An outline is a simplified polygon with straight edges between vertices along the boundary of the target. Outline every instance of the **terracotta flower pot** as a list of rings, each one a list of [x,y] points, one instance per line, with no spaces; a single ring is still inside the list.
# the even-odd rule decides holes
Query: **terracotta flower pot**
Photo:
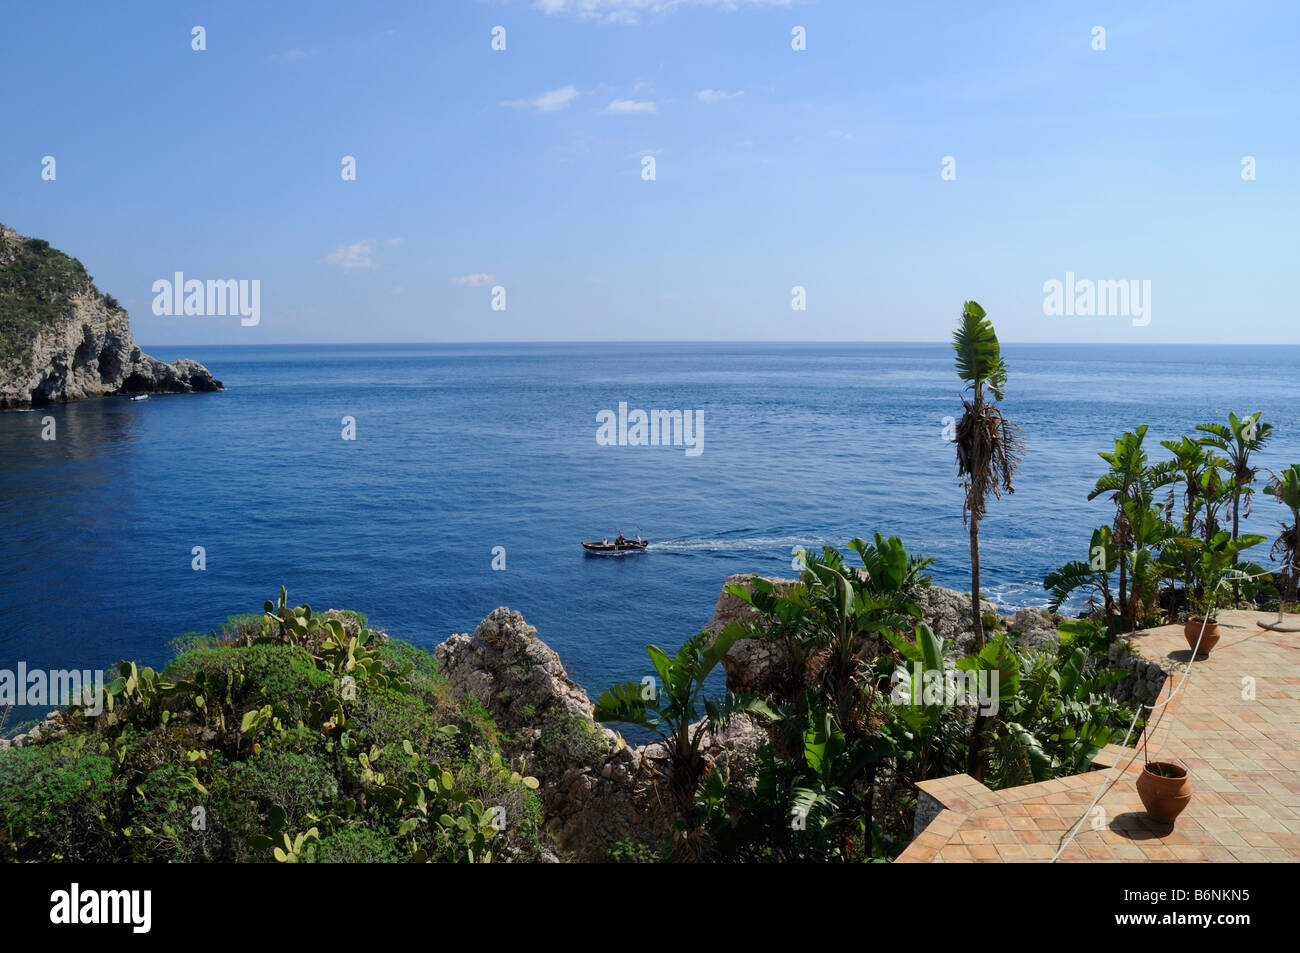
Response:
[[[1146,765],[1136,783],[1137,792],[1148,814],[1155,820],[1172,824],[1178,815],[1186,808],[1191,798],[1191,786],[1187,770],[1181,766],[1166,762],[1151,762]]]
[[[1189,619],[1184,625],[1184,634],[1190,648],[1196,652],[1198,637],[1200,641],[1199,654],[1208,656],[1220,639],[1219,626],[1216,620],[1204,624],[1204,631],[1202,635],[1202,619]]]

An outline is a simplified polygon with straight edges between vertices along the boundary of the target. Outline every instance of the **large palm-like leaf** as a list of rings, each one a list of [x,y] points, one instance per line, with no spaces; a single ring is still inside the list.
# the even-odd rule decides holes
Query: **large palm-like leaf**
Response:
[[[1284,570],[1287,576],[1290,601],[1295,602],[1297,588],[1300,583],[1300,464],[1293,464],[1281,473],[1271,473],[1271,480],[1264,492],[1274,497],[1291,511],[1292,520],[1290,524],[1283,523],[1281,532],[1273,544],[1270,554],[1275,557],[1280,553],[1283,559]]]
[[[1007,370],[1000,356],[1000,346],[991,321],[987,319],[985,310],[976,301],[967,301],[964,305],[959,325],[953,336],[953,347],[956,354],[956,369],[959,377],[968,383],[970,389],[978,391],[980,384],[987,384],[997,399],[1002,399]]]
[[[1206,434],[1201,440],[1205,445],[1219,450],[1226,459],[1234,494],[1234,535],[1238,530],[1238,502],[1244,499],[1247,504],[1245,515],[1249,515],[1249,497],[1254,492],[1251,486],[1257,475],[1258,469],[1250,465],[1251,454],[1263,448],[1271,438],[1273,430],[1272,424],[1261,421],[1261,412],[1241,418],[1230,412],[1228,425],[1215,423],[1198,425],[1196,429]]]
[[[1044,577],[1044,587],[1050,594],[1048,607],[1051,612],[1059,612],[1062,605],[1073,593],[1081,589],[1091,590],[1090,604],[1095,605],[1098,596],[1101,600],[1101,606],[1106,616],[1110,616],[1113,601],[1110,588],[1110,575],[1118,566],[1120,555],[1110,527],[1102,526],[1093,531],[1090,544],[1088,561],[1072,561]]]

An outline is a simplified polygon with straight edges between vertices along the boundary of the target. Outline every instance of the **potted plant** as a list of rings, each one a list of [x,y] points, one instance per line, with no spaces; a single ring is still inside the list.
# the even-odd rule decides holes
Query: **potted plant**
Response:
[[[1188,596],[1187,605],[1187,617],[1184,627],[1184,636],[1191,650],[1201,656],[1208,656],[1220,639],[1219,625],[1216,616],[1216,608],[1212,600],[1202,596],[1193,595]]]
[[[1186,808],[1192,796],[1189,773],[1185,767],[1171,762],[1154,761],[1146,763],[1136,783],[1137,792],[1148,814],[1154,819],[1163,823],[1173,823],[1178,815]]]
[[[1184,628],[1184,635],[1191,649],[1207,656],[1219,640],[1217,608],[1224,600],[1225,584],[1242,576],[1241,571],[1233,567],[1234,558],[1243,550],[1263,542],[1265,538],[1257,534],[1245,534],[1234,540],[1229,531],[1221,530],[1205,541],[1180,539],[1181,544],[1192,544],[1200,552],[1190,562],[1187,595],[1187,618]]]

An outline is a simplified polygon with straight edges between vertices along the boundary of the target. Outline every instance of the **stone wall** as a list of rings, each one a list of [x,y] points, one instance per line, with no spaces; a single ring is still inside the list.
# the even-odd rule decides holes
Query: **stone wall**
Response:
[[[1143,658],[1128,641],[1119,638],[1109,647],[1107,667],[1111,669],[1126,670],[1130,672],[1127,677],[1108,686],[1106,690],[1112,697],[1129,704],[1153,704],[1159,696],[1167,676],[1165,670],[1156,662]]]

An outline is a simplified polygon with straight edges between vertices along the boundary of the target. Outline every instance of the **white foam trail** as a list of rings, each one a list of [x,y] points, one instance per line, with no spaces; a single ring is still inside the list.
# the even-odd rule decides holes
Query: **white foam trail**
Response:
[[[790,536],[772,537],[755,536],[730,538],[693,538],[671,539],[660,542],[651,541],[649,549],[653,551],[686,553],[693,552],[770,551],[774,554],[788,555],[793,547],[819,549],[824,545],[832,544],[830,540],[820,541],[810,541],[805,538]]]

